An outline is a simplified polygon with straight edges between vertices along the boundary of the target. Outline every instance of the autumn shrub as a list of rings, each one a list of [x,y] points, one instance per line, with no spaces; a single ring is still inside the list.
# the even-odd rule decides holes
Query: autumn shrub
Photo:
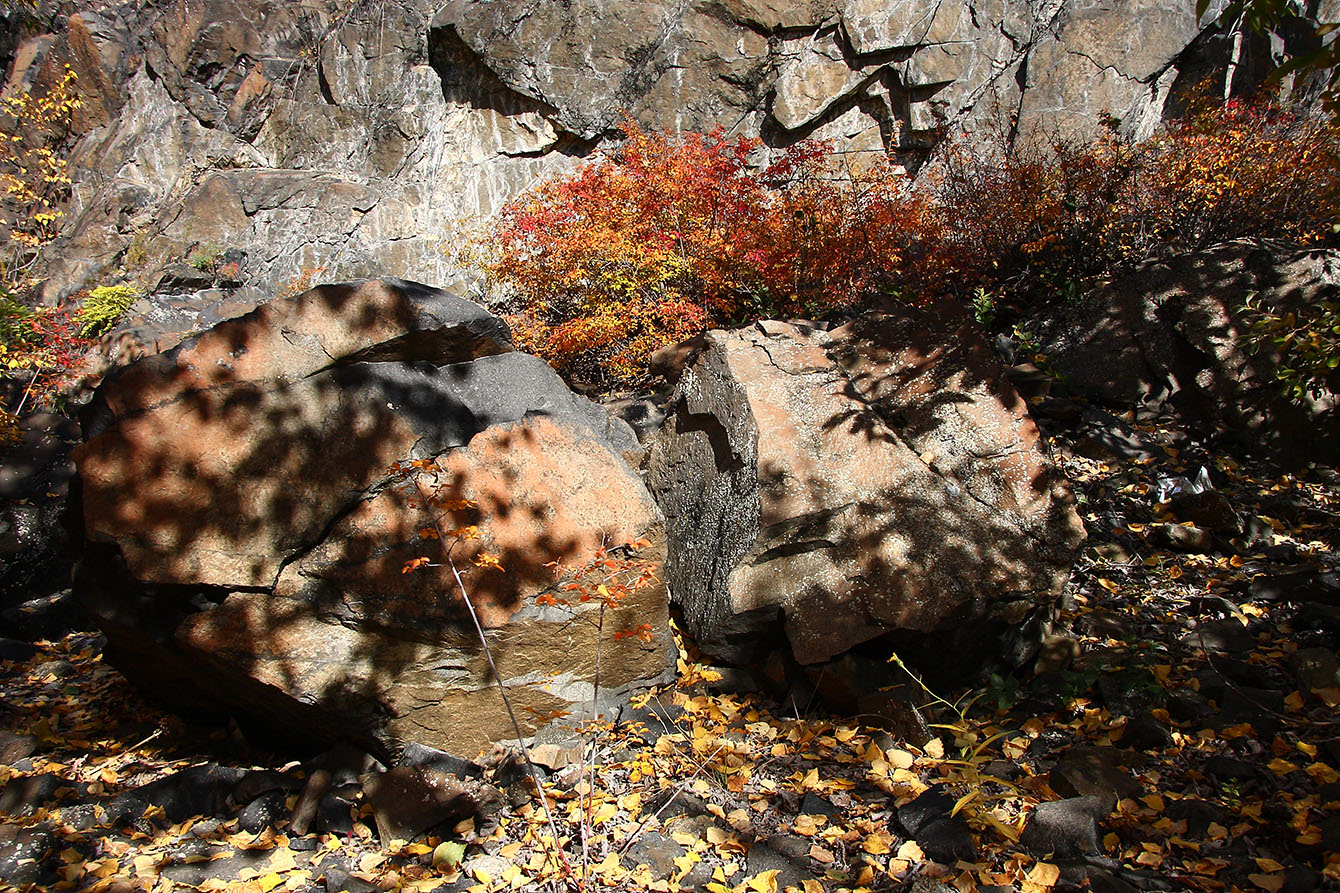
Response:
[[[40,254],[40,250],[55,237],[62,213],[61,206],[68,195],[71,184],[63,149],[69,134],[70,116],[82,103],[76,91],[76,74],[67,67],[61,77],[45,90],[15,92],[0,98],[0,234],[0,277],[9,289],[20,290],[30,284],[28,277]]]
[[[1167,252],[1192,250],[1239,237],[1273,237],[1311,245],[1331,238],[1340,219],[1336,202],[1340,180],[1340,144],[1333,124],[1265,100],[1256,102],[1201,103],[1150,139],[1135,145],[1110,130],[1089,143],[1058,142],[1020,147],[983,147],[951,146],[927,178],[946,222],[942,250],[949,272],[940,288],[965,298],[976,288],[1002,289],[1017,299],[1039,300],[1070,290],[1082,280]]]
[[[899,168],[881,161],[853,170],[823,143],[804,142],[782,151],[767,165],[753,163],[761,147],[753,140],[694,134],[673,138],[624,121],[624,144],[565,178],[547,184],[505,207],[490,235],[492,252],[485,265],[520,342],[570,377],[601,384],[630,382],[644,371],[651,351],[715,326],[766,316],[829,316],[892,300],[920,304],[953,298],[975,308],[989,294],[997,322],[1008,308],[1075,295],[1088,279],[1166,252],[1193,249],[1237,237],[1271,237],[1317,245],[1335,234],[1340,167],[1335,128],[1327,121],[1265,101],[1198,104],[1149,140],[1133,144],[1111,127],[1091,142],[951,142],[928,164],[915,189]]]
[[[84,338],[95,338],[107,333],[125,313],[143,294],[139,288],[126,284],[95,287],[87,292],[76,315],[80,336]]]
[[[68,308],[47,308],[31,309],[7,296],[0,295],[0,373],[25,381],[21,398],[12,406],[0,406],[0,427],[11,428],[16,419],[26,411],[52,406],[72,382],[82,364],[84,354],[93,344],[79,334],[79,325]]]
[[[906,181],[883,163],[865,172],[834,171],[832,154],[820,143],[798,143],[765,167],[750,164],[759,142],[727,139],[721,132],[672,138],[625,121],[622,146],[567,178],[549,183],[505,208],[492,233],[494,249],[486,269],[506,298],[506,309],[519,341],[571,376],[599,382],[628,381],[644,370],[650,352],[713,326],[767,314],[804,314],[850,304],[887,285],[898,262],[902,233],[912,230],[901,217],[916,204],[905,199]]]

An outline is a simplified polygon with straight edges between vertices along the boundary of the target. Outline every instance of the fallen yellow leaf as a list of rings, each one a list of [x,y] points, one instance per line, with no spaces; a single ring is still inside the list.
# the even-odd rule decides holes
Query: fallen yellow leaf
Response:
[[[1053,887],[1060,879],[1060,870],[1058,866],[1050,863],[1038,862],[1031,869],[1027,877],[1029,881],[1047,887]]]

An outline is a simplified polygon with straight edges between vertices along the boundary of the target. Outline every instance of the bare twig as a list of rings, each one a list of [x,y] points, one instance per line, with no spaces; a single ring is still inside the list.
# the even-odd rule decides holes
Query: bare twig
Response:
[[[555,852],[561,865],[569,876],[576,876],[562,849],[557,825],[536,768],[524,739],[505,685],[498,670],[478,616],[453,559],[448,555],[447,560],[478,636],[481,646],[514,730],[516,737],[553,837]],[[584,878],[576,878],[578,889],[584,888]]]

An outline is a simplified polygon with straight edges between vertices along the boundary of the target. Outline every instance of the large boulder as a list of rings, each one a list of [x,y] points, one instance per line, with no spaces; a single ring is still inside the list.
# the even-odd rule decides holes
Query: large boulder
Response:
[[[705,652],[725,661],[747,661],[778,642],[779,627],[798,662],[815,665],[882,636],[905,657],[953,655],[956,668],[969,666],[978,654],[988,662],[1021,662],[1065,579],[1083,530],[1062,480],[1055,474],[1025,406],[1009,386],[975,325],[962,319],[911,312],[855,322],[830,332],[768,321],[741,330],[710,332],[700,355],[679,381],[670,418],[651,448],[649,480],[670,524],[669,581],[689,629]]]
[[[599,681],[611,697],[664,675],[669,644],[664,584],[638,588],[598,626],[592,616],[573,623],[574,610],[535,603],[562,582],[555,563],[581,571],[599,550],[640,543],[616,553],[618,561],[659,570],[665,555],[664,525],[653,499],[624,459],[638,450],[630,429],[569,390],[541,360],[511,350],[505,325],[473,303],[398,279],[323,287],[271,303],[128,368],[100,388],[90,439],[76,451],[88,552],[76,582],[88,608],[110,636],[110,655],[131,677],[178,706],[223,706],[296,737],[315,741],[352,738],[386,755],[407,739],[472,756],[489,743],[512,735],[457,582],[453,562],[486,630],[496,660],[531,733],[542,717],[566,713],[594,698],[596,640],[604,635]],[[646,623],[651,639],[612,635]]]
[[[1252,317],[1242,309],[1248,298],[1305,320],[1321,302],[1340,297],[1340,252],[1238,241],[1147,263],[1082,296],[1079,300],[1040,312],[1027,325],[1039,348],[1072,389],[1121,408],[1137,404],[1176,411],[1188,423],[1251,452],[1264,450],[1289,463],[1340,463],[1340,414],[1334,389],[1298,401],[1287,399],[1276,374],[1282,358],[1274,348],[1254,352],[1246,342]]]

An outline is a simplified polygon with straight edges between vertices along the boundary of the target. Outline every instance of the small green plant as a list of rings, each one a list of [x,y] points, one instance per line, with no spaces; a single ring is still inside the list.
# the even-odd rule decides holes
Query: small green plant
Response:
[[[100,286],[89,291],[76,316],[80,336],[84,338],[93,338],[100,337],[110,331],[123,314],[143,295],[137,287],[127,284]]]
[[[981,325],[989,329],[993,326],[995,321],[997,300],[994,294],[984,287],[979,287],[973,292],[972,300],[974,316]]]
[[[217,246],[210,245],[199,247],[188,256],[188,262],[191,266],[203,272],[208,272],[213,270],[219,258],[221,251]]]
[[[124,252],[122,265],[125,270],[142,270],[148,262],[149,253],[148,240],[144,233],[139,233],[134,236]]]
[[[1005,799],[1018,793],[1017,786],[1006,780],[989,775],[984,769],[993,758],[989,752],[992,746],[1013,734],[1004,730],[984,737],[967,715],[987,691],[966,695],[953,703],[931,690],[920,676],[904,663],[899,655],[895,653],[888,659],[905,672],[933,703],[948,710],[953,716],[951,721],[932,723],[930,727],[951,732],[960,757],[942,760],[942,764],[952,770],[956,780],[968,789],[957,801],[951,811],[951,817],[964,810],[971,823],[980,828],[991,827],[1011,841],[1018,841],[1020,830],[1000,820],[987,807],[991,801]],[[998,785],[1009,793],[992,795],[985,788],[986,784]]]
[[[1275,355],[1274,376],[1286,398],[1298,405],[1336,390],[1337,370],[1340,365],[1340,303],[1333,299],[1321,300],[1310,306],[1287,310],[1271,305],[1258,293],[1252,293],[1236,308],[1236,316],[1248,327],[1241,339],[1247,350],[1256,355]]]

